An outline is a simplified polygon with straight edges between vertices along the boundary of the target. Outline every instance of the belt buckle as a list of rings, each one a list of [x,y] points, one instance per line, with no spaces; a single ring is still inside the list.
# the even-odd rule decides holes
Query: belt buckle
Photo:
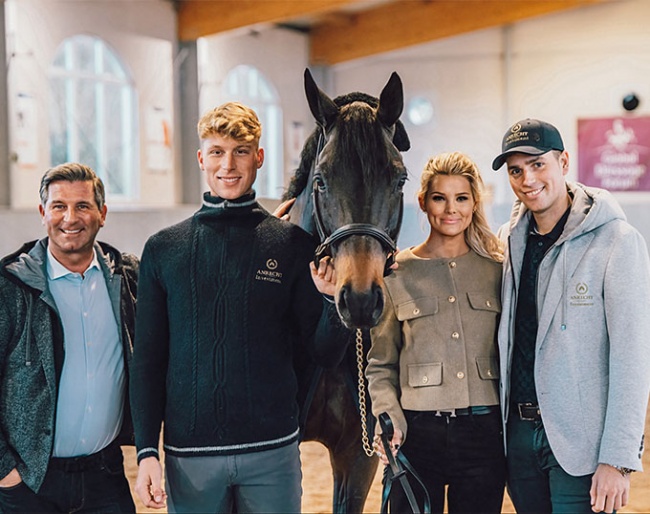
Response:
[[[457,417],[456,410],[457,409],[452,409],[448,411],[435,410],[435,416],[438,417],[444,416],[447,417]]]
[[[519,403],[517,404],[520,420],[529,421],[534,421],[538,420],[540,416],[539,407],[534,404],[530,402],[525,403]],[[529,417],[524,415],[523,410],[525,408],[529,408],[536,409],[537,417]]]

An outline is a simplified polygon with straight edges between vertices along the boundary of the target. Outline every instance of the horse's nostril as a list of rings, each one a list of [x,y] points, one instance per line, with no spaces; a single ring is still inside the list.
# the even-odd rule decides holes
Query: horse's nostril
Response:
[[[384,305],[383,292],[381,286],[373,284],[369,290],[361,291],[356,291],[348,284],[341,286],[337,300],[338,311],[347,327],[366,328],[370,328],[376,325],[382,313]]]

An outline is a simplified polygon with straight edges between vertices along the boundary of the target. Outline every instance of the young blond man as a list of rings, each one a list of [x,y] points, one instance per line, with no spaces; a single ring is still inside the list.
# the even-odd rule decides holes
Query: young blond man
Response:
[[[143,252],[132,388],[133,410],[139,468],[136,490],[146,507],[163,508],[166,500],[171,512],[301,512],[301,474],[298,444],[299,434],[295,375],[291,360],[295,347],[304,347],[322,362],[336,361],[340,353],[327,345],[338,339],[327,332],[339,329],[336,313],[318,292],[332,294],[333,271],[326,263],[309,273],[314,246],[311,236],[297,227],[268,213],[256,201],[253,186],[265,155],[259,144],[262,128],[254,110],[235,102],[222,105],[206,113],[198,123],[200,147],[196,155],[210,190],[203,195],[203,205],[192,217],[150,237]],[[157,447],[162,422],[164,426],[166,493],[161,488],[162,473]]]

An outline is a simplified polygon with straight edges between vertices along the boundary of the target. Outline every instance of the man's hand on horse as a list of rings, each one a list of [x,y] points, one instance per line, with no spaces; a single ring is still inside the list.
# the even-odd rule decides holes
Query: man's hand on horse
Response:
[[[297,198],[293,198],[280,203],[273,213],[273,216],[277,217],[284,220],[289,220],[289,212],[292,206],[295,202]]]
[[[332,259],[328,256],[321,258],[318,269],[312,261],[310,264],[312,278],[316,287],[321,294],[327,295],[332,297],[335,295],[336,275]]]
[[[384,452],[384,448],[379,434],[376,434],[373,439],[373,448],[376,454],[384,465],[388,465],[389,463],[388,459]],[[393,456],[396,456],[404,438],[403,434],[401,430],[395,427],[393,437],[390,442],[390,446]]]

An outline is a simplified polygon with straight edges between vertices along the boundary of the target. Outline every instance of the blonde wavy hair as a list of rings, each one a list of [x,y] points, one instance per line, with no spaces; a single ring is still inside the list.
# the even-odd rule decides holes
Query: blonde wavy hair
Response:
[[[465,239],[470,248],[480,255],[498,262],[503,262],[503,244],[490,229],[484,210],[483,199],[485,187],[478,168],[474,162],[465,155],[459,152],[451,152],[437,155],[429,159],[421,175],[420,188],[417,194],[420,206],[424,205],[424,200],[429,190],[431,182],[438,176],[461,176],[466,178],[469,182],[473,199],[475,203],[472,220],[465,232]]]
[[[261,124],[257,115],[254,110],[238,102],[228,102],[213,109],[204,114],[199,121],[197,127],[198,137],[203,140],[213,135],[218,135],[231,138],[238,141],[252,142],[257,146],[260,140],[262,131]]]

